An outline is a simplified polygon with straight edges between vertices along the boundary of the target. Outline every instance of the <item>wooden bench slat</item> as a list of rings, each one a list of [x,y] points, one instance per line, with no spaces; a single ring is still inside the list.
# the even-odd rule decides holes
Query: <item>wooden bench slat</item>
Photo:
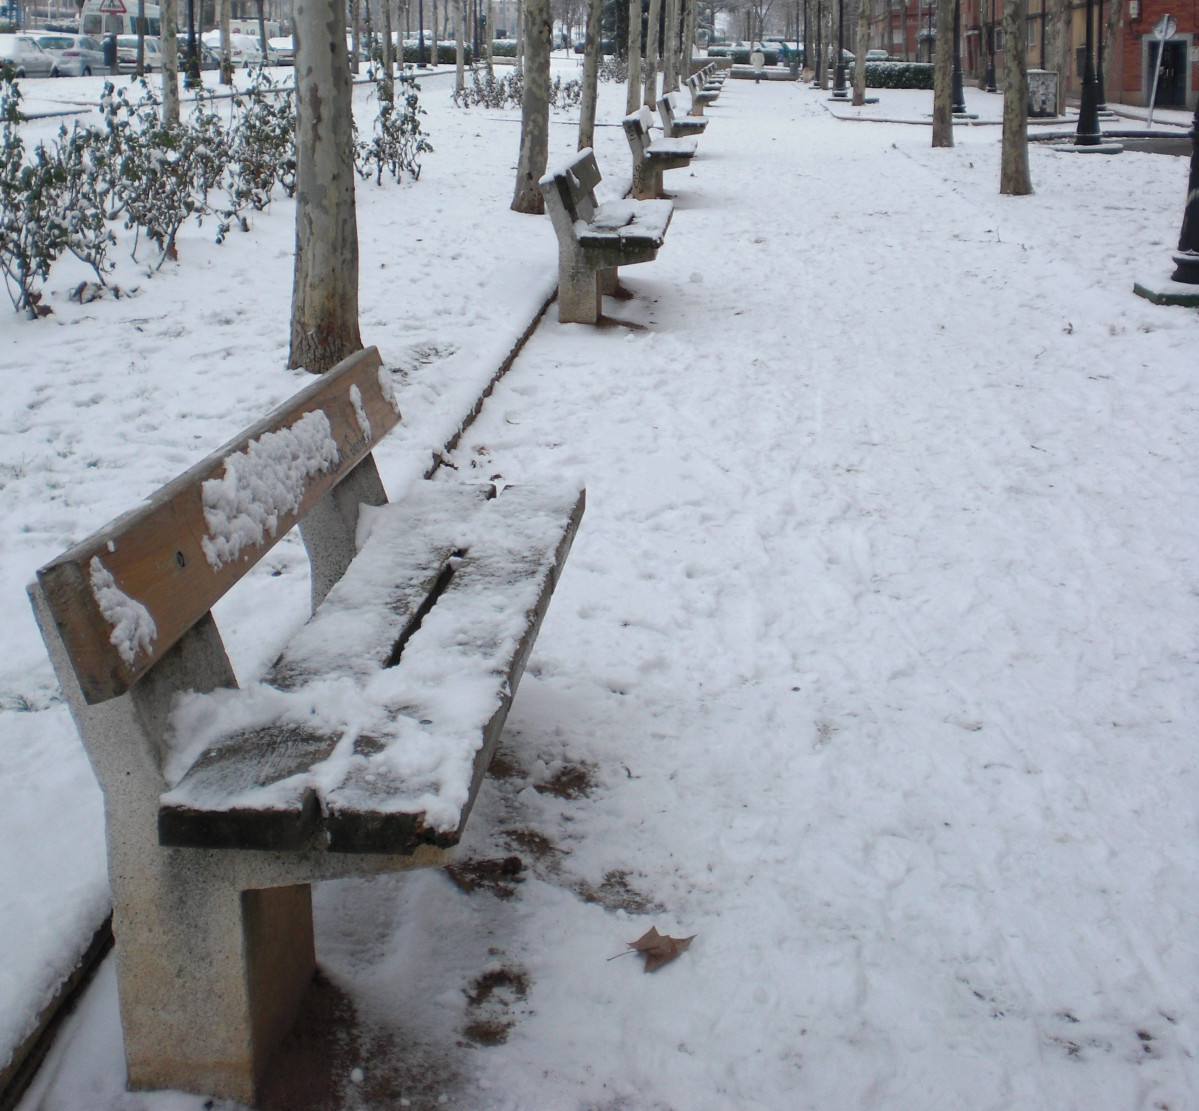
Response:
[[[353,355],[261,421],[155,493],[143,506],[118,519],[37,571],[38,577],[86,700],[95,704],[125,692],[330,489],[352,470],[400,419],[378,351],[373,347]]]
[[[308,729],[267,727],[262,738],[239,729],[236,740],[215,744],[162,800],[159,825],[162,844],[197,847],[293,847],[323,830],[332,851],[410,853],[423,844],[454,844],[479,786],[583,510],[584,498],[580,490],[509,489],[492,501],[468,507],[459,489],[431,482],[398,505],[375,510],[369,538],[346,574],[271,673],[286,676],[291,692],[303,697],[306,677],[320,703],[348,696],[334,681],[355,682],[363,708],[358,734],[325,725]],[[420,604],[408,584],[395,587],[413,561],[412,543],[423,543],[428,554],[418,561],[427,577],[447,551],[468,549],[395,667],[385,668],[392,638]],[[356,611],[369,631],[350,653],[340,632],[340,654],[354,659],[326,674],[324,655],[312,647],[334,629],[351,630]],[[211,695],[229,702],[242,698],[251,711],[262,690]],[[288,750],[282,757],[264,753],[281,736]],[[433,753],[450,763],[425,767]],[[383,705],[389,717],[384,723],[372,711]],[[295,771],[309,757],[314,768]]]

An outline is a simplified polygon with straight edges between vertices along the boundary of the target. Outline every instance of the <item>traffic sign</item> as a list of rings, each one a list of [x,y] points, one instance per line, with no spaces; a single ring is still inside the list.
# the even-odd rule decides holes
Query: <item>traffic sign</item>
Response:
[[[101,13],[106,14],[123,15],[127,14],[127,9],[123,0],[101,0],[97,10]]]
[[[1161,17],[1154,26],[1154,35],[1158,40],[1163,42],[1173,37],[1177,30],[1177,21],[1173,16],[1166,14]]]

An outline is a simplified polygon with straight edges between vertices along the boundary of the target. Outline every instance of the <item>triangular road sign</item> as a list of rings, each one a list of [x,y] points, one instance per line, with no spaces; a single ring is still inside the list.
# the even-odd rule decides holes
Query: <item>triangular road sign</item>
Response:
[[[101,0],[98,11],[103,14],[126,15],[127,11],[124,0]]]

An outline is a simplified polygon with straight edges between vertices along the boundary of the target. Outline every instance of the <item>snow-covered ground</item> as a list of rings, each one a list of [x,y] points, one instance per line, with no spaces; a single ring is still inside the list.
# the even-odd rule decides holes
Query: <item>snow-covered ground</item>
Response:
[[[622,272],[633,299],[605,303],[614,322],[597,329],[545,319],[441,477],[579,475],[589,506],[452,877],[440,872],[318,887],[319,999],[346,1030],[322,1077],[275,1104],[471,1109],[874,1111],[1199,1108],[1195,680],[1199,600],[1195,399],[1199,314],[1133,297],[1133,280],[1167,272],[1182,216],[1186,162],[1148,153],[1088,158],[1032,148],[1033,197],[999,197],[997,128],[959,128],[956,149],[930,150],[927,127],[834,120],[821,93],[788,83],[729,82],[691,168],[666,174],[677,212],[658,261]],[[218,248],[205,227],[181,239],[180,262],[151,277],[128,265],[116,280],[137,296],[79,307],[66,301],[75,273],[55,271],[47,321],[0,317],[2,528],[0,532],[0,779],[6,794],[0,862],[0,1046],[15,1040],[105,910],[100,798],[45,659],[22,589],[35,568],[218,445],[305,381],[285,368],[293,230],[290,204],[282,202]],[[508,212],[519,131],[515,114],[452,109],[445,73],[423,84],[433,153],[416,185],[359,187],[363,337],[407,375],[404,427],[376,455],[395,498],[554,286],[556,251],[548,220]],[[124,1093],[111,961],[65,1029],[24,1110],[200,1111],[202,1097]],[[259,674],[305,615],[303,549],[289,538],[217,613],[240,676]],[[696,940],[677,961],[648,977],[625,949],[650,927]],[[628,152],[619,126],[600,127],[596,153],[609,182],[628,181]],[[882,92],[896,118],[919,119],[931,94]],[[552,161],[574,149],[573,119],[557,116]],[[618,121],[624,92],[603,88],[601,122]],[[519,881],[493,862],[520,856]]]

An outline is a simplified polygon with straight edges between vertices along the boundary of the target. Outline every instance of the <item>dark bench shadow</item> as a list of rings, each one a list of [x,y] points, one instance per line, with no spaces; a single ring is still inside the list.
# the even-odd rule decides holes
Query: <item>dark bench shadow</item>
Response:
[[[319,968],[302,1002],[295,1025],[270,1059],[258,1106],[265,1111],[371,1111],[404,1107],[413,1111],[432,1111],[445,1106],[438,1097],[452,1096],[462,1087],[462,1078],[452,1050],[432,1047],[417,1032],[363,1018],[350,995],[336,985]]]

